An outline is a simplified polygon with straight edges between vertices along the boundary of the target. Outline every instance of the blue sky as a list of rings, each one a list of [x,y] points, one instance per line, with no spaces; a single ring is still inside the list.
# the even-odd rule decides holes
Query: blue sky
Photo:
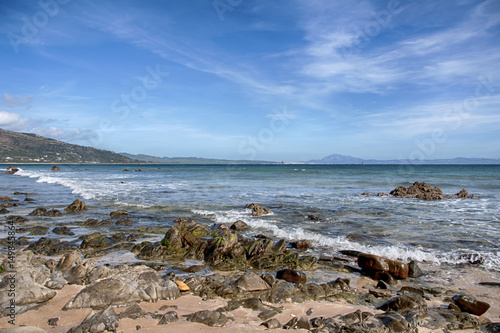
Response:
[[[212,158],[302,161],[337,153],[364,158],[393,159],[422,159],[462,157],[500,157],[500,0],[435,0],[341,1],[327,0],[289,1],[231,0],[107,1],[41,0],[37,1],[1,1],[0,6],[0,128],[17,131],[32,132],[73,143],[121,152],[142,153],[160,156],[192,156]]]

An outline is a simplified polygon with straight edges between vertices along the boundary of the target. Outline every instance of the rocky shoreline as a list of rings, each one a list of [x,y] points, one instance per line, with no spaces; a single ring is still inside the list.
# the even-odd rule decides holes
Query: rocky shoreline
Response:
[[[498,284],[487,281],[472,292],[428,285],[427,277],[433,273],[426,269],[425,263],[397,261],[367,253],[344,251],[333,257],[315,257],[307,251],[312,245],[306,240],[287,241],[264,236],[245,237],[243,232],[248,226],[241,220],[228,225],[218,224],[209,226],[184,217],[175,220],[173,226],[154,232],[165,235],[159,242],[141,241],[145,234],[134,226],[133,214],[123,210],[111,211],[107,220],[87,219],[78,223],[89,229],[104,226],[119,226],[122,231],[113,233],[92,232],[72,240],[63,240],[66,236],[71,238],[72,229],[64,226],[51,226],[44,220],[30,221],[39,217],[56,218],[64,214],[74,214],[75,218],[88,208],[83,201],[77,199],[63,210],[40,207],[25,215],[12,215],[10,211],[5,212],[4,230],[28,231],[33,235],[43,236],[36,241],[23,237],[1,239],[1,246],[8,251],[0,256],[0,298],[1,310],[0,328],[24,325],[37,326],[48,332],[105,332],[136,331],[153,332],[172,327],[172,331],[219,331],[225,329],[243,331],[304,329],[313,332],[434,332],[467,331],[500,332],[500,304]],[[396,188],[391,195],[428,200],[436,197],[438,191],[424,183],[416,183],[414,188]],[[142,261],[115,265],[98,263],[99,258],[117,251],[133,254]],[[20,202],[7,195],[0,197],[2,209],[14,211]],[[270,210],[257,204],[248,204],[253,216],[269,214]],[[339,276],[328,281],[317,282],[309,277],[318,274]],[[427,193],[420,198],[415,188]],[[184,300],[189,300],[189,307],[183,309]],[[39,313],[54,314],[48,318]],[[461,191],[463,198],[472,198]],[[13,194],[31,197],[28,193]],[[310,214],[309,219],[320,219]],[[68,318],[78,318],[76,323]]]

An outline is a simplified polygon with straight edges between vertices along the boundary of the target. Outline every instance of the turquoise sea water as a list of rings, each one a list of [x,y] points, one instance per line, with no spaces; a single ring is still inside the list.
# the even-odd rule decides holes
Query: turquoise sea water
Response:
[[[52,172],[48,165],[18,165],[22,170],[14,175],[0,175],[0,195],[11,195],[14,191],[35,193],[31,195],[37,202],[13,208],[12,214],[26,214],[42,203],[44,207],[62,209],[76,198],[85,200],[90,209],[81,215],[52,218],[57,223],[69,226],[79,234],[90,231],[77,225],[77,221],[89,218],[105,219],[111,210],[126,209],[138,226],[168,227],[176,217],[189,216],[203,223],[230,223],[241,219],[250,225],[249,235],[265,234],[271,237],[291,240],[306,239],[312,241],[315,253],[330,255],[346,249],[358,250],[405,260],[415,259],[437,264],[459,264],[466,261],[472,256],[482,258],[481,268],[500,272],[500,165],[280,165],[244,165],[237,166],[213,165],[60,165],[60,172]],[[380,192],[389,193],[394,187],[411,185],[415,181],[425,181],[433,186],[439,186],[445,194],[454,194],[465,188],[480,199],[427,201],[376,196]],[[254,218],[245,206],[252,201],[273,210],[273,214]],[[307,219],[307,214],[314,214],[322,218],[320,222]],[[361,196],[365,192],[372,193],[371,197]],[[135,172],[139,167],[143,172]]]

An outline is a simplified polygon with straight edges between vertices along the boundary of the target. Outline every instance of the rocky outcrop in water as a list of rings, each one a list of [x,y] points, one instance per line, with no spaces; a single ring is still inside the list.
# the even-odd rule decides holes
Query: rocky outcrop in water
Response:
[[[408,187],[400,186],[392,190],[389,194],[395,197],[406,198],[415,198],[425,200],[437,200],[457,198],[465,199],[469,198],[474,199],[478,198],[474,195],[469,195],[466,189],[462,189],[460,192],[453,195],[444,195],[442,191],[439,187],[434,187],[434,188],[425,182],[421,182],[416,181],[412,185]],[[383,196],[379,194],[378,196]]]

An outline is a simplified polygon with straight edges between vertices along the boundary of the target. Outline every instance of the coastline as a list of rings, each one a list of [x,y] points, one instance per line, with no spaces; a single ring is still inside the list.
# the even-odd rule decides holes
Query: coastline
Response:
[[[198,323],[192,323],[185,320],[184,315],[203,310],[214,310],[227,305],[230,299],[218,297],[205,300],[188,292],[175,300],[151,302],[140,302],[139,305],[147,312],[156,313],[163,306],[177,306],[179,321],[169,324],[168,328],[180,332],[197,331],[201,332],[222,331],[252,331],[265,330],[266,328],[259,325],[264,321],[257,317],[259,311],[240,308],[226,313],[228,318],[233,318],[228,321],[223,328],[214,328]],[[439,295],[425,294],[429,299],[425,300],[429,306],[436,306],[444,309],[451,303],[449,298],[458,293],[467,293],[479,299],[487,301],[491,307],[484,315],[478,317],[483,323],[487,321],[499,322],[500,314],[500,300],[495,295],[500,287],[494,286],[481,286],[477,284],[478,279],[486,283],[489,279],[487,272],[480,270],[474,271],[473,267],[474,280],[464,274],[463,281],[453,281],[455,286],[460,285],[460,288],[449,288],[447,284],[437,285],[428,282],[428,276],[407,280],[400,280],[389,289],[390,295],[387,299],[398,296],[402,286],[414,286],[420,289],[422,285],[431,284],[436,288],[451,289]],[[50,332],[64,332],[77,325],[90,313],[91,309],[72,310],[62,311],[63,306],[80,291],[84,286],[69,284],[57,291],[55,296],[39,307],[16,316],[17,324],[39,326]],[[263,303],[270,306],[284,306],[283,312],[275,316],[283,326],[293,315],[310,319],[320,316],[331,317],[340,314],[345,315],[359,310],[377,314],[384,312],[377,310],[373,304],[356,304],[350,300],[321,300],[313,301],[307,300],[300,303],[291,302],[278,304]],[[327,271],[332,275],[352,276],[352,293],[358,297],[369,294],[371,290],[377,290],[377,281],[356,272],[347,272],[344,267],[338,270],[331,269]],[[157,320],[146,314],[146,317],[137,319],[126,318],[120,319],[117,331],[131,332],[136,330],[137,325],[141,325],[141,331],[148,332],[158,331]],[[52,328],[44,321],[47,317],[53,318],[60,317],[60,325]],[[419,332],[444,332],[444,329],[432,329],[419,326]],[[0,329],[9,327],[8,318],[0,318]],[[433,266],[422,263],[422,267],[427,274],[432,274]],[[47,222],[43,220],[34,220],[28,227],[36,227]],[[51,257],[56,263],[61,256],[40,256],[46,260]],[[319,271],[305,271],[305,275],[323,274]],[[38,200],[36,206],[44,206],[43,200]],[[121,312],[126,307],[116,307],[116,312]],[[89,269],[95,268],[95,264],[89,261]],[[475,332],[476,328],[469,330],[460,330],[464,332]],[[245,271],[236,271],[236,275],[243,275]],[[307,316],[306,311],[313,308],[311,315]],[[4,197],[13,193],[0,193]],[[16,215],[14,206],[11,215]],[[352,260],[349,264],[353,264],[356,260]],[[22,257],[22,253],[16,255]],[[374,303],[380,304],[380,300]],[[30,218],[25,214],[26,219]],[[458,275],[452,278],[457,279]]]

